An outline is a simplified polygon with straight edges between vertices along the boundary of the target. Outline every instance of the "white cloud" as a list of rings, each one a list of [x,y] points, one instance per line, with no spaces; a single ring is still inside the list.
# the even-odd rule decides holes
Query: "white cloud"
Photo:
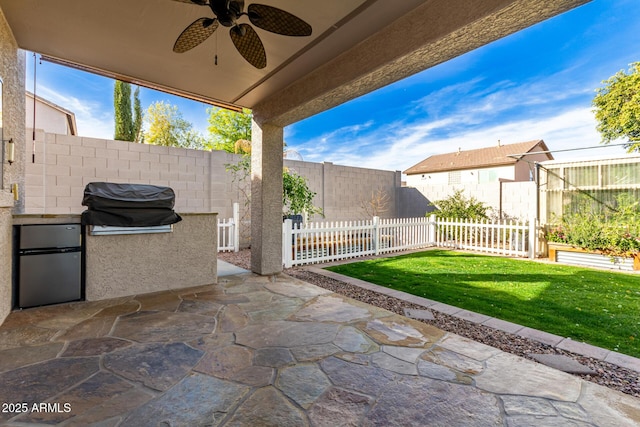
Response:
[[[327,133],[316,140],[303,144],[306,149],[305,161],[330,161],[341,164],[392,170],[403,170],[434,154],[492,146],[499,140],[504,144],[543,139],[552,151],[601,146],[590,103],[596,83],[588,73],[577,73],[575,69],[568,68],[553,74],[538,76],[517,84],[507,79],[488,84],[485,78],[479,76],[439,89],[407,105],[404,114],[395,121],[375,126],[371,123],[346,135],[340,130]],[[624,154],[622,147],[608,147],[599,149],[556,152],[553,157],[563,159]]]
[[[37,95],[42,97],[74,113],[75,113],[79,136],[91,137],[108,139],[113,138],[114,130],[114,120],[112,110],[97,102],[93,102],[85,99],[80,99],[45,86],[39,86]]]
[[[330,161],[339,164],[387,170],[404,170],[431,155],[455,151],[459,149],[466,150],[486,147],[496,144],[499,139],[503,145],[539,139],[543,139],[551,150],[563,150],[599,146],[600,137],[595,128],[595,120],[590,108],[570,108],[557,114],[535,119],[516,120],[505,124],[491,125],[470,129],[461,129],[458,133],[445,137],[431,138],[430,134],[440,126],[449,125],[452,119],[448,119],[433,123],[419,122],[403,127],[377,129],[375,134],[387,134],[378,141],[375,152],[363,151],[358,140],[343,144],[336,145],[337,149],[330,153],[322,153],[322,157],[308,155],[304,160],[315,161]],[[622,147],[603,147],[595,149],[561,152],[553,154],[556,159],[569,159],[624,154]],[[372,135],[359,137],[360,139],[371,138]]]

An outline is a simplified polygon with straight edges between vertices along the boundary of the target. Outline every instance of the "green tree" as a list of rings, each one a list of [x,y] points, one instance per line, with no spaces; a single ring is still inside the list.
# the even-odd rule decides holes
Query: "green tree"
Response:
[[[114,110],[115,126],[114,139],[125,141],[135,141],[135,136],[132,117],[131,96],[131,88],[129,83],[116,80],[114,88]]]
[[[205,139],[196,131],[192,130],[192,124],[184,119],[177,106],[166,103],[161,100],[150,105],[143,120],[149,125],[144,135],[145,141],[150,144],[166,146],[171,146],[196,149],[202,149],[205,144]]]
[[[252,112],[248,109],[243,109],[241,113],[225,109],[215,107],[211,107],[207,111],[209,115],[208,121],[209,125],[208,129],[211,140],[210,148],[218,150],[222,150],[233,153],[244,154],[249,152],[241,145],[235,143],[240,140],[251,140]]]
[[[140,100],[139,96],[140,88],[136,87],[133,98],[133,113],[134,115],[133,120],[134,142],[142,142],[143,136],[142,132],[143,118],[143,114]]]
[[[640,61],[631,64],[627,74],[623,69],[607,80],[603,82],[604,86],[597,89],[597,93],[592,102],[597,122],[597,130],[601,133],[603,143],[607,144],[614,140],[621,138],[627,138],[629,143],[625,145],[628,152],[640,152]]]

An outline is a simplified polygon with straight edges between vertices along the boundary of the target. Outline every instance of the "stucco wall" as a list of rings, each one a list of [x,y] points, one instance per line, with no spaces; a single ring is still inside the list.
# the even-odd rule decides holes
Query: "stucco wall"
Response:
[[[22,208],[24,200],[20,197],[16,202],[9,190],[13,184],[17,184],[19,189],[18,196],[23,195],[24,183],[24,165],[26,156],[25,129],[25,105],[24,101],[25,83],[25,53],[19,50],[3,14],[0,9],[0,78],[2,82],[2,140],[13,138],[15,145],[16,162],[11,165],[5,164],[0,165],[3,185],[0,189],[0,266],[0,324],[4,320],[11,310],[12,296],[12,273],[11,262],[12,258],[11,237],[12,213],[19,212]]]
[[[217,243],[217,214],[181,214],[183,220],[175,225],[172,233],[93,236],[88,234],[86,238],[86,299],[91,301],[130,295],[211,284],[216,283],[217,269],[216,247]]]
[[[459,184],[467,185],[468,184],[476,184],[481,183],[480,173],[490,173],[493,180],[498,181],[499,179],[529,181],[528,172],[526,177],[522,174],[519,176],[523,179],[516,179],[518,169],[511,166],[502,166],[489,168],[471,169],[458,171],[460,178]],[[406,184],[412,187],[428,185],[449,185],[449,177],[450,171],[441,172],[407,175]],[[525,162],[524,168],[528,168]]]
[[[502,205],[502,213],[504,218],[526,220],[536,215],[537,188],[535,182],[527,181],[523,182],[503,182],[501,186],[499,182],[484,184],[448,185],[425,185],[406,188],[402,190],[407,193],[412,192],[411,201],[416,205],[415,209],[424,207],[436,201],[445,199],[452,195],[456,190],[462,190],[465,197],[473,197],[489,206],[492,210],[492,214],[497,217],[500,213],[500,209]],[[424,199],[421,200],[418,194],[422,195]]]

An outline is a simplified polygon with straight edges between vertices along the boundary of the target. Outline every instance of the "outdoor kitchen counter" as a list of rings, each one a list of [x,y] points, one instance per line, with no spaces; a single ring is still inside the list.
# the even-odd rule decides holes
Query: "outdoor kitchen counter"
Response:
[[[173,225],[173,231],[168,233],[108,235],[93,235],[86,233],[86,299],[90,301],[153,292],[212,284],[217,282],[217,213],[179,213],[183,220]]]
[[[21,225],[44,224],[54,224],[77,223],[81,223],[81,216],[78,214],[13,214],[13,225]]]
[[[86,247],[85,270],[85,298],[89,301],[212,284],[217,282],[217,213],[179,213],[183,220],[173,225],[173,231],[168,233],[142,234],[92,235],[87,230],[85,243]],[[13,215],[13,225],[80,223],[80,215],[67,214],[57,215],[38,214],[30,215]]]

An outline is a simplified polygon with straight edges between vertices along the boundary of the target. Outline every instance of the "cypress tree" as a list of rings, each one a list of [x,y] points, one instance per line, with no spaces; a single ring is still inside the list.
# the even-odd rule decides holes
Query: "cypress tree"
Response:
[[[114,110],[115,126],[114,139],[125,141],[134,141],[135,137],[132,117],[131,94],[131,88],[129,83],[118,81],[116,81],[114,89]]]
[[[139,142],[143,142],[142,126],[143,120],[143,115],[142,111],[141,104],[139,97],[140,88],[136,87],[133,100],[134,104],[133,111],[134,114],[133,123],[134,141]]]

